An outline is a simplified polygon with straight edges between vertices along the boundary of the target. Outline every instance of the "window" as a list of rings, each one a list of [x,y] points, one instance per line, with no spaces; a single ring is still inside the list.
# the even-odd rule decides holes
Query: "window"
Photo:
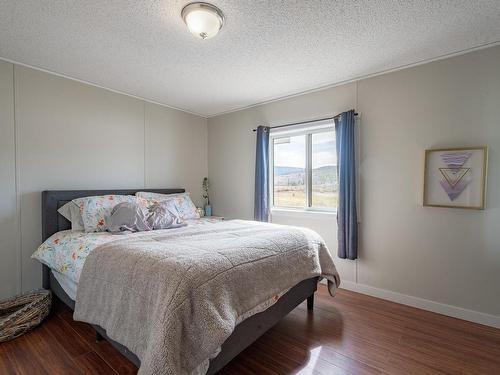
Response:
[[[272,207],[279,208],[333,210],[337,208],[338,193],[337,174],[336,144],[333,120],[310,123],[292,129],[271,131],[271,140],[270,145],[272,180]]]

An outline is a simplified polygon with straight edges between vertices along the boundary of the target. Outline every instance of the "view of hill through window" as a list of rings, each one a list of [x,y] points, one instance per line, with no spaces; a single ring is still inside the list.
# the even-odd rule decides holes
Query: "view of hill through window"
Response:
[[[274,139],[274,151],[273,155],[274,165],[274,185],[273,194],[275,207],[303,208],[307,207],[333,209],[337,207],[338,192],[337,194],[337,166],[335,142],[335,135],[333,131],[324,132],[311,134],[311,140],[310,155],[312,168],[310,186],[312,193],[312,202],[308,202],[306,183],[307,179],[306,156],[308,138],[307,134]]]

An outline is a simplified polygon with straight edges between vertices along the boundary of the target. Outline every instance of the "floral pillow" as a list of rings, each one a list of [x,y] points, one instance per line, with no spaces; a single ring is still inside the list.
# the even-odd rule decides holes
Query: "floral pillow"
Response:
[[[106,219],[109,218],[114,207],[118,204],[124,202],[135,203],[144,208],[148,206],[148,200],[136,196],[128,195],[106,195],[102,196],[95,196],[79,198],[72,201],[79,206],[83,221],[85,232],[100,232],[106,230]]]
[[[89,253],[97,247],[105,243],[121,238],[110,233],[105,232],[93,233],[87,233],[80,231],[65,230],[55,233],[41,245],[39,247],[31,257],[36,259],[60,273],[67,276],[73,281],[78,282],[86,258]]]
[[[157,203],[161,203],[167,201],[171,203],[179,213],[179,216],[182,220],[197,219],[201,217],[197,211],[196,207],[192,201],[189,193],[171,194],[165,194],[146,192],[137,192],[135,196],[148,200],[150,205]]]

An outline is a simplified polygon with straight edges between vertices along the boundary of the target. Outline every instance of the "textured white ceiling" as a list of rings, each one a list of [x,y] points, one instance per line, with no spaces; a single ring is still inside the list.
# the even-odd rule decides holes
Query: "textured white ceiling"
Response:
[[[217,0],[211,1],[225,12],[227,22],[218,36],[209,40],[198,40],[188,32],[180,17],[181,8],[189,1],[138,0],[0,0],[0,57],[45,69],[102,86],[207,116],[406,65],[490,43],[500,41],[500,0],[411,0],[307,1]]]

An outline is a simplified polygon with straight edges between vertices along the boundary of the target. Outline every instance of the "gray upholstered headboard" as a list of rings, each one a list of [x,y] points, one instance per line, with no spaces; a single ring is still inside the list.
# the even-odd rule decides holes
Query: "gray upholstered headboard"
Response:
[[[42,192],[42,237],[43,242],[53,234],[62,230],[66,230],[71,228],[70,222],[57,212],[59,208],[71,200],[82,197],[113,194],[122,195],[133,195],[139,191],[143,191],[167,194],[181,193],[185,191],[184,189],[135,189],[113,190],[50,190]],[[49,288],[49,270],[47,266],[43,266],[43,288]]]

